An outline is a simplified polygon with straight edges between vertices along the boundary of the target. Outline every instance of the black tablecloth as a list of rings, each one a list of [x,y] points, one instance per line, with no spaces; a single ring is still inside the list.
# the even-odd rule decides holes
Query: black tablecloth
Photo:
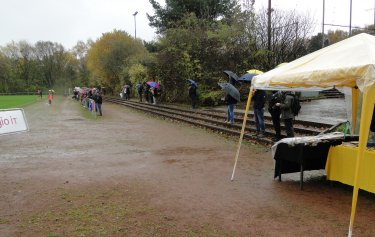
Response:
[[[282,175],[280,174],[298,172],[306,170],[315,170],[324,169],[326,164],[327,157],[330,146],[340,145],[344,141],[357,141],[359,136],[348,136],[333,134],[336,135],[332,137],[326,136],[322,136],[308,137],[313,138],[313,142],[309,142],[312,141],[307,139],[305,140],[296,138],[292,143],[290,139],[284,139],[274,145],[273,149],[274,151],[275,167],[274,178]]]

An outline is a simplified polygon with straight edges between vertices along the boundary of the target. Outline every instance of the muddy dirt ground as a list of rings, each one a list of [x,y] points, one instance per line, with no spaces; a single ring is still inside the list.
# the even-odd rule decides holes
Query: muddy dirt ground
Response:
[[[68,98],[57,97],[50,106],[43,100],[25,108],[30,132],[0,137],[0,236],[308,236],[346,236],[350,217],[352,188],[344,185],[327,182],[321,172],[307,172],[303,191],[299,190],[299,174],[283,175],[282,183],[273,179],[274,168],[269,147],[247,143],[242,146],[234,181],[230,181],[238,139],[217,134],[195,127],[141,113],[118,105],[103,104],[103,117],[94,118],[76,102]],[[354,231],[354,236],[375,236],[375,198],[373,194],[360,192]]]

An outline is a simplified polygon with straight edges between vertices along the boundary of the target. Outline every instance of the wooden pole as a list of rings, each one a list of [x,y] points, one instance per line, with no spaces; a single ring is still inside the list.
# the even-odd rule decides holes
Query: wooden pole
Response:
[[[233,181],[236,167],[239,155],[240,149],[242,144],[243,138],[244,133],[247,119],[248,111],[249,111],[253,88],[251,85],[247,102],[244,116],[243,121],[241,132],[238,145],[236,154],[234,160],[235,158],[235,161],[231,178],[231,181]]]

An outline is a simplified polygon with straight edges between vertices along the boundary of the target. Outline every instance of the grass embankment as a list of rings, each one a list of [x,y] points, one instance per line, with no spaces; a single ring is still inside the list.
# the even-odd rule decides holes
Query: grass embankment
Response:
[[[18,108],[22,108],[37,101],[40,98],[34,95],[9,95],[5,96],[0,96],[0,109]]]

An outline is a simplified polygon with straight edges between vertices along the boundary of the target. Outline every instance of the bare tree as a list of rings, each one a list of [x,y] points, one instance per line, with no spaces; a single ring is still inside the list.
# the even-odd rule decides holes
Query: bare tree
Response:
[[[269,68],[274,68],[277,64],[293,60],[307,53],[307,42],[313,29],[313,19],[308,15],[299,15],[295,10],[291,11],[273,10],[271,14],[271,47],[270,52],[267,52],[268,58],[268,64]],[[256,35],[256,43],[258,48],[266,50],[268,41],[267,27],[268,19],[267,9],[262,9],[257,15],[256,24],[254,30],[254,35]]]

